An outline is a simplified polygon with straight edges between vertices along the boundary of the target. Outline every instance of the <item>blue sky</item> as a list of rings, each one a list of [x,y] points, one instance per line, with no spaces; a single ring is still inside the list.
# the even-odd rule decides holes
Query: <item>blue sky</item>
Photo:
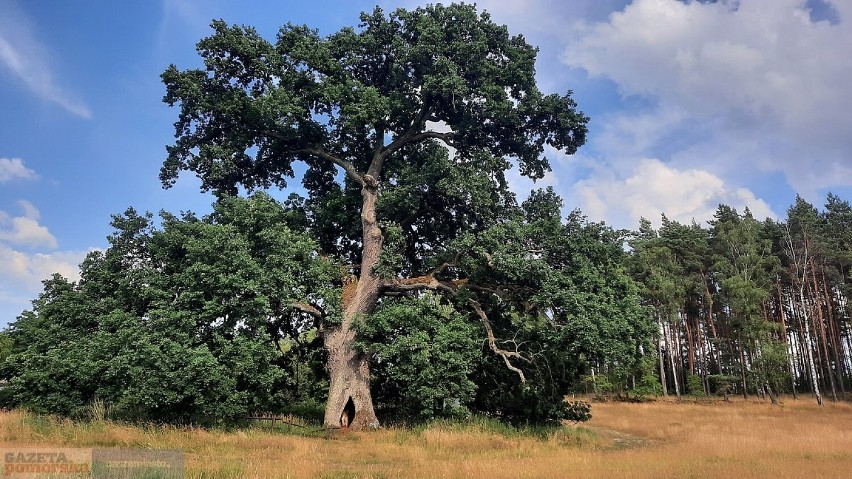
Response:
[[[706,221],[720,202],[751,209],[757,216],[781,217],[797,192],[819,204],[828,190],[852,200],[852,52],[852,2],[844,0],[741,0],[737,1],[623,0],[484,0],[477,4],[540,48],[538,78],[543,91],[561,93],[570,88],[581,109],[591,118],[589,143],[572,157],[548,151],[554,170],[540,184],[551,185],[566,198],[567,208],[580,207],[592,220],[604,220],[617,227],[635,227],[641,214],[656,221],[662,211],[673,219]],[[211,19],[251,25],[269,39],[285,22],[306,23],[327,34],[357,22],[358,12],[373,9],[377,1],[240,1],[85,2],[0,0],[0,326],[14,319],[40,291],[40,280],[57,271],[74,279],[85,252],[106,247],[110,215],[127,209],[208,212],[211,198],[198,190],[198,181],[187,174],[173,189],[163,190],[157,178],[177,113],[161,102],[164,90],[158,76],[171,62],[183,69],[200,65],[193,45],[208,33]],[[385,9],[417,6],[417,1],[377,2]],[[533,185],[513,174],[512,185],[521,195]]]

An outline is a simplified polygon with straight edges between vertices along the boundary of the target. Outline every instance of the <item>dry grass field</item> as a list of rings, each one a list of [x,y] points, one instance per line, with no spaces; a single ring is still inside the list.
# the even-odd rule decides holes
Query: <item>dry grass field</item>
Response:
[[[136,427],[108,422],[77,423],[14,412],[0,413],[0,447],[113,447],[182,449],[187,457],[186,477],[197,478],[548,478],[845,478],[852,477],[852,403],[830,404],[821,408],[811,401],[786,399],[780,407],[755,400],[723,402],[594,403],[594,418],[588,424],[537,437],[502,430],[486,423],[474,423],[463,426],[439,425],[415,430],[385,429],[376,432],[305,436],[257,427],[230,432],[187,428]]]

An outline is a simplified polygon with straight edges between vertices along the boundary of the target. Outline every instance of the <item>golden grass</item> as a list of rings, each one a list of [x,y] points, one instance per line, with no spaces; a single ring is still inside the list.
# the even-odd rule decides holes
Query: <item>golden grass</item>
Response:
[[[320,437],[299,437],[255,427],[232,432],[174,427],[137,427],[105,422],[82,424],[12,412],[0,414],[0,448],[25,446],[175,448],[186,452],[188,478],[323,478],[334,479],[377,478],[694,478],[833,478],[852,477],[852,407],[849,403],[829,404],[821,408],[811,401],[787,399],[780,407],[757,401],[707,402],[598,403],[593,405],[594,418],[587,426],[566,428],[565,432],[541,438],[501,433],[475,426],[459,427],[440,425],[418,430],[394,429]]]

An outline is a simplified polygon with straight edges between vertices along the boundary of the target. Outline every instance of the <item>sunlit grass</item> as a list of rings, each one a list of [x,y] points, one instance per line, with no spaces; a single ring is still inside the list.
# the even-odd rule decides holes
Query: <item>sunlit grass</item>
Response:
[[[457,478],[476,477],[499,478],[606,478],[729,477],[747,478],[850,477],[852,469],[852,404],[842,403],[820,407],[810,401],[786,399],[780,407],[757,401],[707,402],[595,403],[593,409],[594,418],[587,425],[559,430],[509,428],[489,420],[477,419],[461,424],[444,422],[416,428],[389,428],[374,432],[339,434],[293,427],[290,432],[261,426],[230,431],[158,426],[141,427],[102,421],[80,423],[14,411],[0,414],[0,447],[20,446],[109,447],[180,449],[186,453],[187,478]]]

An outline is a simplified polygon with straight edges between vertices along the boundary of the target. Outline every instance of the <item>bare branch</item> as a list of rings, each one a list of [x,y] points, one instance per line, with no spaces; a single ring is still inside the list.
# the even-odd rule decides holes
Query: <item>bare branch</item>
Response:
[[[502,290],[497,287],[488,287],[480,285],[474,285],[472,284],[467,286],[469,289],[486,293],[493,294],[501,299],[505,299],[506,292]]]
[[[490,253],[486,252],[482,252],[485,257],[487,261],[487,263],[489,267],[493,267],[493,257]]]
[[[365,184],[363,177],[356,169],[353,164],[328,152],[322,148],[305,148],[307,149],[298,150],[298,152],[310,154],[333,163],[342,168],[346,172],[348,176],[362,186],[366,185]]]
[[[448,281],[442,281],[435,278],[436,274],[455,264],[448,262],[440,266],[430,274],[418,277],[401,279],[397,278],[385,281],[383,287],[388,293],[403,293],[407,291],[433,290],[447,293],[452,296],[457,296],[459,287],[463,287],[496,295],[501,298],[504,292],[497,289],[488,288],[469,284],[467,279]],[[510,358],[515,358],[527,362],[531,362],[517,351],[517,344],[514,340],[510,341],[515,344],[515,351],[510,351],[499,347],[497,343],[490,320],[479,302],[469,298],[468,303],[475,311],[481,320],[486,333],[488,344],[491,350],[502,358],[507,368],[518,374],[522,384],[526,379],[523,371],[511,363]]]
[[[479,303],[471,298],[467,303],[475,310],[482,322],[487,335],[487,339],[490,349],[496,354],[502,357],[507,368],[513,372],[517,373],[522,383],[526,383],[526,379],[523,371],[512,364],[509,358],[517,358],[527,362],[530,362],[516,351],[510,351],[502,349],[497,345],[491,324],[489,319]]]

